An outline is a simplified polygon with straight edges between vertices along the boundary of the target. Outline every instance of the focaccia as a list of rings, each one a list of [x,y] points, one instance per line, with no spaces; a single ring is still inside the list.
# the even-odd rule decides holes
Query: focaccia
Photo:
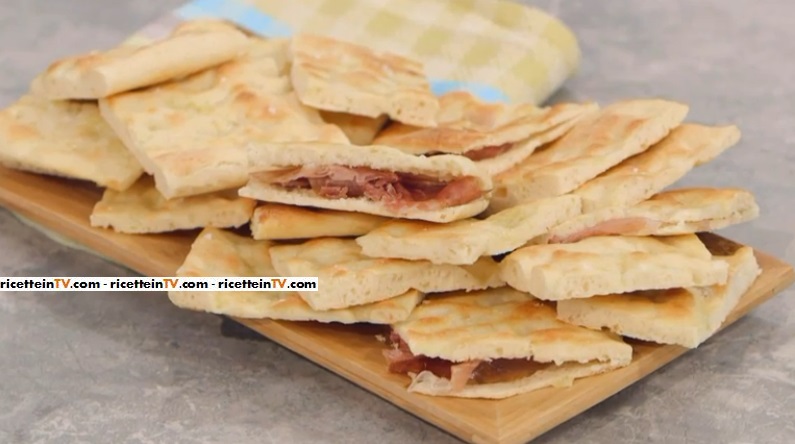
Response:
[[[348,324],[357,323],[388,324],[405,320],[424,296],[414,289],[396,297],[374,303],[344,309],[324,311],[313,310],[294,292],[268,291],[169,291],[169,298],[176,306],[187,309],[243,318],[268,319],[295,321],[314,321],[328,323],[332,322]],[[278,276],[271,264],[269,250],[272,244],[266,241],[258,241],[223,230],[207,228],[195,240],[188,255],[175,275],[185,277],[273,277]]]
[[[84,180],[109,189],[123,190],[131,186],[143,173],[142,167],[105,122],[98,111],[96,103],[71,101],[51,101],[30,95],[26,95],[0,112],[0,162],[5,167],[41,174]]]
[[[374,118],[346,113],[326,111],[321,110],[320,114],[325,122],[338,126],[345,134],[351,143],[355,145],[365,146],[373,144],[374,139],[381,129],[385,126],[389,119],[384,115]]]
[[[628,365],[632,358],[632,347],[615,335],[572,325],[557,320],[554,306],[508,287],[468,293],[459,292],[426,298],[406,320],[393,325],[390,338],[393,348],[385,351],[391,373],[408,374],[413,378],[408,391],[430,395],[472,398],[505,398],[545,387],[570,385],[574,379],[600,373]]]
[[[751,248],[734,244],[730,250],[715,254],[729,263],[729,280],[723,285],[637,292],[626,294],[606,295],[583,299],[559,301],[557,305],[558,318],[567,322],[595,329],[605,328],[624,336],[664,344],[672,344],[690,348],[696,348],[715,333],[758,277],[761,271]],[[727,242],[713,240],[712,244]]]
[[[626,159],[643,152],[662,139],[685,119],[689,109],[686,105],[671,101],[656,99],[638,99],[617,102],[579,120],[572,129],[559,139],[512,168],[494,177],[495,192],[489,210],[495,212],[528,200],[565,194],[578,188],[590,180]]]
[[[737,126],[708,126],[690,123],[685,123],[673,129],[669,135],[648,150],[623,162],[583,185],[573,192],[583,198],[583,212],[590,212],[612,207],[627,207],[643,201],[678,181],[694,168],[715,158],[739,141],[741,134]]]
[[[323,143],[252,143],[248,148],[250,177],[247,185],[240,190],[240,195],[268,202],[358,212],[388,217],[425,220],[435,222],[449,222],[474,216],[487,208],[491,187],[490,177],[478,169],[470,159],[453,155],[426,157],[414,156],[387,146],[361,146]]]
[[[247,161],[245,147],[249,144],[271,142],[320,140],[348,144],[347,138],[338,127],[323,122],[317,111],[302,105],[291,91],[288,79],[283,76],[282,41],[258,40],[251,44],[245,55],[220,66],[183,79],[151,88],[124,93],[100,100],[101,113],[141,163],[148,174],[154,176],[157,189],[167,198],[176,198],[241,187],[247,180]]]
[[[254,200],[238,196],[236,190],[229,190],[169,200],[165,199],[155,187],[151,176],[144,176],[131,187],[123,191],[105,190],[101,200],[96,203],[90,216],[90,224],[95,227],[112,228],[115,232],[132,233],[157,233],[208,227],[218,227],[222,228],[243,226],[250,221],[256,204]]]
[[[437,127],[425,128],[398,123],[392,124],[379,134],[374,143],[395,147],[414,155],[457,154],[469,158],[490,175],[501,173],[527,158],[539,147],[565,134],[580,117],[596,111],[599,107],[594,103],[565,103],[543,108],[530,104],[508,104],[483,102],[470,93],[463,91],[454,91],[439,97],[440,109],[437,119]]]
[[[497,264],[490,258],[483,258],[470,266],[435,265],[427,261],[411,261],[399,259],[377,259],[366,257],[353,239],[322,238],[308,241],[302,244],[273,246],[270,251],[272,263],[277,273],[283,276],[308,277],[319,277],[319,287],[317,291],[298,292],[314,310],[326,310],[350,307],[375,302],[397,296],[413,289],[426,293],[460,290],[477,290],[505,285],[499,278]]]
[[[141,46],[122,46],[104,51],[95,51],[62,59],[51,65],[32,82],[31,89],[34,94],[51,100],[68,99],[97,99],[193,74],[231,60],[241,54],[249,43],[249,39],[232,24],[220,20],[200,19],[182,23],[166,38]]]
[[[437,224],[428,222],[399,220],[386,223],[356,239],[365,255],[372,257],[399,258],[417,260],[426,260],[438,264],[472,264],[483,256],[493,256],[509,252],[524,245],[532,239],[545,234],[553,227],[580,214],[580,202],[577,196],[566,195],[545,199],[540,199],[508,209],[482,220],[468,219],[445,224]]]
[[[613,207],[584,214],[558,225],[549,232],[548,243],[570,243],[592,236],[615,235],[644,236],[666,236],[695,233],[715,230],[752,220],[759,216],[759,208],[752,193],[746,190],[733,188],[684,188],[662,192],[645,201],[630,207]]]
[[[509,286],[532,294],[540,299],[555,301],[634,291],[725,284],[728,276],[728,266],[725,261],[714,258],[695,234],[655,238],[648,237],[614,236],[592,237],[570,244],[531,245],[510,253],[500,264],[501,276]]]
[[[255,209],[250,228],[254,239],[273,240],[306,239],[324,237],[351,237],[360,236],[369,232],[390,219],[370,214],[331,210],[269,203],[265,203]]]
[[[422,63],[396,54],[379,52],[361,45],[328,37],[306,33],[293,36],[291,43],[291,79],[298,96],[304,104],[320,110],[340,112],[374,118],[386,115],[392,120],[419,126],[434,126],[436,114],[439,107],[438,100],[431,91]]]

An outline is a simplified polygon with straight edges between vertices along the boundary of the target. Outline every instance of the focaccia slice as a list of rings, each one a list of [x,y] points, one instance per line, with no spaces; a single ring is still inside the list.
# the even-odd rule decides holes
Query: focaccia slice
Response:
[[[391,373],[408,374],[413,378],[408,391],[437,396],[500,399],[550,386],[567,386],[576,379],[626,366],[632,360],[632,348],[616,335],[567,324],[557,319],[554,306],[508,287],[468,293],[463,292],[427,297],[406,320],[393,325],[390,338],[393,348],[385,351]]]
[[[627,207],[647,199],[678,181],[694,168],[710,161],[737,143],[742,135],[736,126],[708,126],[690,123],[685,123],[673,129],[669,135],[648,150],[623,162],[583,185],[573,192],[583,198],[583,212],[587,213],[610,207]]]
[[[0,163],[6,167],[41,174],[84,180],[109,189],[123,190],[131,186],[143,173],[142,167],[102,118],[96,104],[92,102],[62,101],[51,101],[30,95],[26,95],[0,112]]]
[[[424,296],[413,289],[403,294],[375,303],[337,310],[317,311],[308,306],[296,292],[266,291],[216,291],[169,291],[169,298],[176,306],[186,309],[242,318],[267,319],[294,321],[314,321],[326,323],[334,322],[348,324],[358,323],[389,324],[405,320]],[[273,244],[267,241],[258,241],[226,231],[208,227],[195,240],[188,255],[176,274],[185,277],[273,277],[277,275],[271,264],[269,250]]]
[[[380,52],[357,44],[328,37],[306,33],[293,36],[291,43],[291,79],[298,96],[304,104],[322,110],[346,113],[374,118],[386,115],[393,120],[419,126],[434,126],[439,104],[431,90],[422,63],[396,54]]]
[[[89,221],[93,227],[112,228],[115,232],[130,233],[158,233],[209,227],[229,228],[242,226],[249,222],[256,204],[254,200],[238,196],[236,189],[168,200],[155,188],[152,176],[144,176],[131,187],[123,191],[105,190],[102,199],[95,204]]]
[[[345,113],[326,111],[321,110],[320,114],[325,122],[338,126],[345,134],[351,143],[355,145],[365,146],[373,144],[374,139],[381,129],[385,126],[389,119],[385,114],[375,118]]]
[[[613,207],[584,214],[558,225],[549,232],[548,243],[566,243],[575,242],[588,237],[610,235],[649,236],[667,236],[711,231],[752,220],[759,216],[759,208],[752,193],[746,190],[734,188],[682,188],[659,193],[650,199],[630,207]]]
[[[689,109],[686,105],[671,101],[656,99],[636,99],[614,103],[578,121],[574,127],[561,138],[514,167],[494,177],[495,190],[489,211],[495,212],[528,200],[559,195],[573,191],[595,177],[626,159],[643,152],[662,139],[685,119]]]
[[[472,264],[481,257],[503,254],[522,246],[532,239],[545,234],[554,226],[580,214],[580,202],[577,196],[565,195],[546,199],[540,199],[505,210],[482,220],[470,219],[444,224],[415,221],[392,221],[378,227],[366,234],[356,239],[364,254],[371,257],[398,258],[417,260],[427,260],[436,264]]]
[[[34,94],[51,100],[68,99],[97,99],[193,74],[231,60],[241,54],[249,43],[249,39],[233,25],[222,20],[200,19],[182,23],[166,38],[141,46],[122,46],[104,51],[95,51],[62,59],[51,65],[32,82],[31,90]]]
[[[728,276],[728,266],[725,261],[714,258],[695,234],[665,237],[642,237],[620,236],[591,237],[575,243],[567,244],[532,245],[517,250],[507,256],[500,264],[502,278],[510,286],[532,294],[540,299],[555,301],[636,291],[725,284]]]
[[[399,259],[380,259],[370,258],[362,254],[361,249],[353,239],[322,238],[308,241],[298,245],[281,245],[272,247],[270,253],[274,268],[281,276],[310,277],[319,277],[319,287],[317,291],[298,292],[314,310],[326,310],[344,308],[375,302],[397,296],[413,289],[426,293],[460,290],[474,290],[497,287],[505,284],[499,279],[497,264],[490,258],[483,258],[470,266],[435,265],[427,261],[411,261]]]
[[[364,235],[389,220],[389,218],[362,213],[321,209],[269,203],[265,203],[255,209],[251,222],[251,231],[254,239],[273,240],[306,239],[324,237],[352,237]]]
[[[580,117],[597,111],[599,106],[594,103],[566,103],[540,108],[532,104],[508,104],[483,102],[470,93],[463,91],[454,91],[439,97],[440,109],[437,119],[437,127],[425,128],[398,123],[392,124],[379,134],[374,143],[395,147],[414,155],[457,154],[469,158],[490,175],[501,173],[527,158],[539,147],[565,134]]]
[[[434,222],[448,222],[467,218],[482,212],[487,206],[491,188],[491,179],[474,165],[472,161],[461,156],[447,155],[428,157],[414,156],[390,147],[380,146],[361,147],[352,145],[317,143],[300,143],[260,144],[252,143],[248,148],[250,177],[248,184],[240,190],[240,195],[268,202],[365,213],[387,217],[424,220]]]
[[[154,176],[157,190],[170,199],[241,187],[247,180],[247,161],[245,147],[251,143],[318,140],[348,144],[347,138],[338,127],[323,122],[317,111],[302,105],[291,91],[288,79],[283,74],[282,41],[257,40],[249,46],[245,55],[223,65],[176,81],[150,88],[119,94],[99,101],[102,114],[149,174]]]
[[[729,263],[729,280],[723,285],[637,292],[626,294],[606,295],[583,299],[561,301],[557,303],[557,317],[567,322],[595,329],[605,328],[627,337],[664,344],[678,345],[689,348],[696,348],[710,337],[718,330],[745,293],[755,282],[761,271],[751,248],[712,238],[707,243],[713,251],[713,245],[734,244],[728,249],[714,254]]]

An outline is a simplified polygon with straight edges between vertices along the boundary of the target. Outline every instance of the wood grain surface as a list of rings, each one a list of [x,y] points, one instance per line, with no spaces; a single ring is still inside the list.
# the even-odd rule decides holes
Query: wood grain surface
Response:
[[[407,393],[408,377],[388,373],[381,352],[384,345],[377,341],[373,327],[236,319],[241,323],[398,406],[468,442],[513,444],[527,442],[595,405],[687,352],[686,348],[633,341],[634,357],[631,366],[604,374],[581,379],[568,388],[548,388],[502,400],[478,400],[432,397]],[[81,182],[31,174],[0,168],[0,204],[55,232],[145,276],[172,276],[188,252],[197,231],[155,235],[127,235],[90,227],[88,220],[91,210],[102,194],[100,189]],[[789,264],[757,250],[756,254],[763,272],[732,313],[724,328],[794,282],[795,274]]]

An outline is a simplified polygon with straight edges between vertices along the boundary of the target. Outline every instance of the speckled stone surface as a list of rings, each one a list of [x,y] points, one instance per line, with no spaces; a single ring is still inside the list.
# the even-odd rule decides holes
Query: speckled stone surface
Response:
[[[267,443],[271,442],[390,443],[455,443],[454,438],[275,344],[226,338],[219,335],[219,318],[174,309],[162,294],[0,294],[0,443]],[[691,103],[691,121],[739,124],[745,134],[741,143],[719,159],[692,172],[682,184],[746,186],[756,193],[764,215],[753,223],[725,230],[725,234],[795,263],[795,61],[795,2],[730,0],[644,2],[633,0],[538,0],[534,3],[562,17],[578,34],[585,54],[581,71],[555,99],[595,99],[603,103],[631,96],[663,96]],[[686,356],[537,440],[541,443],[738,443],[791,444],[795,439],[795,295],[790,289]],[[2,0],[0,10],[0,107],[8,104],[25,90],[30,79],[55,57],[110,45],[181,3],[177,0],[60,1],[42,0]],[[0,274],[5,275],[128,275],[127,271],[85,253],[62,247],[0,210]]]

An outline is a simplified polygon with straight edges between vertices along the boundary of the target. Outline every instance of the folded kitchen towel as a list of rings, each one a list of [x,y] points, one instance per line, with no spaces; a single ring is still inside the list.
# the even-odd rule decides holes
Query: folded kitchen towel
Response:
[[[542,10],[503,0],[195,0],[160,18],[131,37],[126,43],[139,44],[167,35],[182,20],[210,17],[227,19],[252,32],[267,37],[288,37],[296,32],[307,31],[365,44],[376,49],[398,53],[423,61],[433,89],[438,94],[453,90],[466,90],[488,101],[544,102],[577,70],[581,55],[575,35],[561,21]]]

